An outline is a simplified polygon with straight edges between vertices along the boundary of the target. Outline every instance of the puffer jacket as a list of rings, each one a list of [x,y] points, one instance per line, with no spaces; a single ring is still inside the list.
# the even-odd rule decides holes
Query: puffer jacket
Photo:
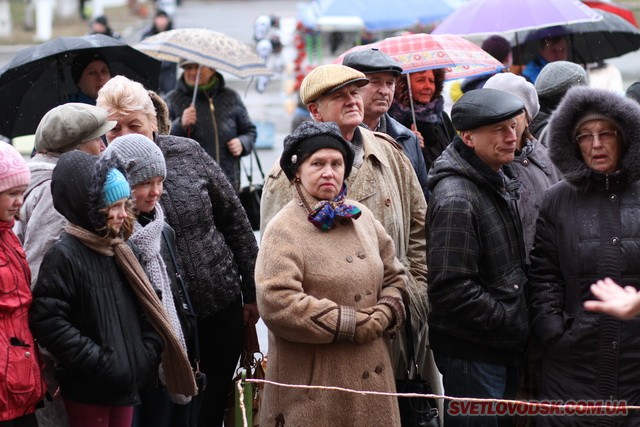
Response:
[[[193,94],[193,88],[187,87],[182,76],[178,81],[175,89],[164,96],[169,109],[169,114],[172,121],[171,134],[177,136],[188,137],[197,141],[209,155],[213,157],[220,166],[236,191],[240,189],[240,160],[232,155],[227,146],[227,142],[236,137],[240,138],[243,148],[241,156],[246,156],[254,149],[257,135],[256,126],[252,123],[247,110],[240,97],[235,91],[226,87],[224,79],[220,73],[215,73],[218,83],[208,90],[198,90],[196,97],[195,106],[197,113],[197,121],[195,125],[189,128],[183,128],[181,124],[182,111],[191,105]]]
[[[545,190],[561,179],[560,173],[552,163],[548,156],[547,148],[535,139],[531,139],[515,157],[511,165],[517,178],[521,182],[517,204],[522,224],[527,264],[529,260],[529,253],[533,245],[536,221]]]
[[[59,155],[37,153],[28,163],[32,178],[24,197],[24,203],[20,210],[21,219],[15,222],[14,230],[24,248],[32,274],[31,286],[35,285],[42,259],[48,250],[59,239],[67,220],[54,208],[50,188],[51,176]]]
[[[540,380],[541,398],[607,400],[624,401],[629,405],[640,405],[637,377],[640,367],[640,318],[622,322],[610,316],[584,311],[583,301],[593,299],[589,286],[600,278],[611,277],[622,285],[640,289],[640,182],[640,106],[615,94],[601,90],[579,87],[570,90],[554,114],[550,124],[549,155],[565,179],[550,188],[545,195],[538,220],[534,245],[531,255],[529,307],[532,331],[544,349]],[[618,124],[625,142],[620,170],[607,175],[593,171],[584,162],[573,134],[576,122],[588,112],[595,112],[611,118]],[[590,418],[546,417],[540,420],[540,425],[576,426],[601,425],[640,425],[640,413],[631,410],[625,419],[610,417]]]
[[[430,339],[434,351],[465,359],[513,366],[521,357],[528,335],[528,322],[524,292],[526,284],[522,231],[516,205],[518,181],[511,178],[506,185],[501,177],[475,155],[472,149],[466,146],[460,137],[456,137],[434,164],[429,176],[430,201],[427,215],[428,293],[432,308],[429,317]],[[508,165],[502,168],[506,176],[512,178],[511,170]]]
[[[129,282],[113,257],[102,255],[88,247],[74,236],[64,233],[44,257],[39,276],[33,291],[34,299],[30,309],[30,325],[37,342],[57,360],[55,376],[59,383],[63,397],[84,404],[127,406],[140,403],[139,388],[147,384],[157,371],[164,342],[149,322],[139,305]],[[116,165],[106,163],[104,168],[94,174],[97,158],[78,151],[72,151],[60,157],[52,179],[52,192],[55,207],[70,223],[78,225],[94,233],[100,233],[106,222],[106,215],[100,211],[103,206],[101,189],[105,182],[107,170]]]
[[[30,414],[35,412],[36,405],[43,398],[45,390],[38,354],[28,322],[28,312],[32,299],[30,288],[30,273],[25,254],[12,230],[13,222],[0,221],[0,423]]]
[[[167,167],[167,176],[164,182],[164,191],[160,201],[166,216],[166,220],[175,231],[177,255],[183,269],[184,277],[193,304],[199,319],[209,317],[222,309],[229,307],[241,297],[244,303],[256,302],[255,292],[254,271],[258,249],[256,239],[246,214],[236,194],[218,165],[194,140],[170,135],[159,135],[156,142],[164,154]]]

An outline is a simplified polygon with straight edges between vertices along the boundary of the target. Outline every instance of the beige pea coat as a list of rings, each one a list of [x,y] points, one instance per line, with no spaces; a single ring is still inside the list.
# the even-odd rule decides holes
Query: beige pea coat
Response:
[[[393,242],[371,212],[361,204],[348,200],[362,209],[362,215],[356,220],[340,219],[335,229],[324,233],[307,220],[307,211],[296,196],[275,216],[264,232],[256,264],[256,285],[258,306],[263,320],[269,329],[269,351],[266,379],[289,384],[334,386],[359,390],[394,392],[395,386],[387,335],[365,344],[352,342],[356,322],[347,315],[350,310],[357,310],[375,305],[380,298],[387,296],[401,299],[406,280],[405,270],[396,257]],[[274,426],[278,417],[283,417],[286,426],[400,426],[396,397],[364,395],[334,391],[283,388],[266,384],[259,418],[261,426]],[[400,328],[404,319],[397,319],[387,331]]]

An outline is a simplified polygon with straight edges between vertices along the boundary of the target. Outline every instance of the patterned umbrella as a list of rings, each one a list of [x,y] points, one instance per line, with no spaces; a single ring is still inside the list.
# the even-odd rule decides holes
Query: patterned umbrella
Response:
[[[456,35],[437,35],[420,33],[387,38],[379,42],[361,46],[357,46],[345,52],[336,59],[335,63],[341,63],[344,56],[353,51],[372,48],[377,48],[395,59],[403,69],[403,74],[432,69],[444,68],[446,72],[446,81],[470,76],[497,72],[504,68],[503,64],[472,42]]]
[[[145,39],[134,47],[139,50],[158,59],[174,62],[180,62],[185,59],[208,67],[228,72],[240,78],[259,76],[268,76],[272,73],[266,66],[263,59],[259,57],[252,47],[234,38],[221,33],[205,29],[188,28],[165,31]]]

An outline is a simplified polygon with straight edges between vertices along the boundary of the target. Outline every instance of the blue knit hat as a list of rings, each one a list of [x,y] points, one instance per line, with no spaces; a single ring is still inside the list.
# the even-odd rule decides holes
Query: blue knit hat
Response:
[[[130,186],[124,175],[118,170],[114,168],[108,172],[104,186],[104,201],[107,206],[112,204],[122,199],[130,197]]]

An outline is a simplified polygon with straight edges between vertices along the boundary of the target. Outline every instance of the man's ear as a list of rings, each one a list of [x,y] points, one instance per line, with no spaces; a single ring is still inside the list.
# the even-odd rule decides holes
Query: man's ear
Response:
[[[465,145],[466,145],[471,148],[475,148],[474,138],[473,137],[473,133],[469,131],[460,131],[460,136]]]
[[[318,106],[317,102],[313,102],[307,105],[308,109],[315,121],[321,122],[322,120],[322,116],[319,112],[318,110]]]

